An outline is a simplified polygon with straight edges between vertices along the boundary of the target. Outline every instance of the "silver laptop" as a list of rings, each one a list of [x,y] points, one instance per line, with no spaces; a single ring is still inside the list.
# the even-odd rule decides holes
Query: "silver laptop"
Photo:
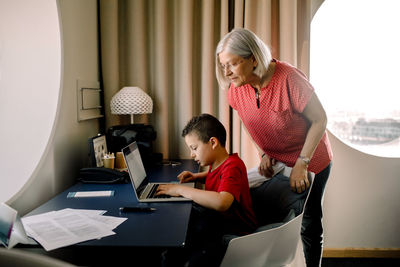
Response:
[[[125,161],[128,168],[128,171],[134,191],[135,195],[139,202],[159,202],[182,201],[190,201],[192,200],[182,197],[173,197],[165,195],[160,196],[156,196],[157,187],[161,184],[169,184],[165,182],[149,183],[146,174],[143,163],[141,159],[140,153],[136,142],[134,142],[129,145],[123,148],[122,150]],[[182,185],[194,187],[194,183],[183,183]]]

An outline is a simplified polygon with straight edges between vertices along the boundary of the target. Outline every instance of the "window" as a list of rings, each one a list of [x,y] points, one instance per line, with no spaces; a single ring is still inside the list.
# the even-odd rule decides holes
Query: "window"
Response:
[[[311,50],[310,79],[328,115],[328,129],[345,143],[359,150],[367,153],[385,157],[400,157],[400,38],[398,27],[400,23],[400,1],[394,0],[325,0],[313,19],[311,26]]]

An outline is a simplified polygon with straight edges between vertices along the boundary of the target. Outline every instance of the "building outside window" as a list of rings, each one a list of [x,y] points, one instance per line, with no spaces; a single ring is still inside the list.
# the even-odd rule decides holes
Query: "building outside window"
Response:
[[[363,152],[384,157],[400,157],[400,35],[397,30],[400,23],[400,1],[392,0],[326,0],[315,15],[311,27],[311,52],[310,79],[328,115],[328,129],[345,143]]]

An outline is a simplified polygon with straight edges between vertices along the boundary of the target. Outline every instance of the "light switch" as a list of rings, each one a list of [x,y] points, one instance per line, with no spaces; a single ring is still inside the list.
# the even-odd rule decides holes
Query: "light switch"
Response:
[[[97,81],[86,81],[77,79],[77,107],[78,121],[82,121],[91,119],[95,119],[103,117],[101,103],[102,91],[100,88],[100,83]]]

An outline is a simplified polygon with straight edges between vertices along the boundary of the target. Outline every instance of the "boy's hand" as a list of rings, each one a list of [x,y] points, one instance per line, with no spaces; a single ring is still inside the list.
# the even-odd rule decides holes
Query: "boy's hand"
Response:
[[[157,189],[156,195],[162,195],[177,196],[181,196],[181,195],[179,190],[185,186],[174,184],[161,184],[163,185],[159,185]]]
[[[188,171],[184,171],[180,173],[177,177],[179,179],[180,183],[185,183],[190,182],[195,180],[197,178],[195,178],[193,173]]]

